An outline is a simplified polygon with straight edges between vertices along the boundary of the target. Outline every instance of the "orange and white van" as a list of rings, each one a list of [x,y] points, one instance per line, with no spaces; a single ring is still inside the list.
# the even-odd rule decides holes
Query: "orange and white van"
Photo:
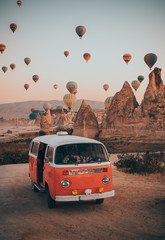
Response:
[[[94,200],[98,203],[102,203],[105,197],[106,198],[114,196],[114,191],[112,188],[112,171],[108,153],[105,146],[101,142],[87,138],[68,135],[64,132],[60,132],[55,135],[47,135],[34,138],[30,144],[29,157],[29,175],[32,182],[33,190],[36,191],[47,192],[48,196],[48,207],[53,208],[56,202],[77,201]]]

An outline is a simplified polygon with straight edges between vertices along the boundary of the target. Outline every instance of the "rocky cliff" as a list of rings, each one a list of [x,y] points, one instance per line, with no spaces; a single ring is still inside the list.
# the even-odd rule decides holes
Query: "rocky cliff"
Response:
[[[92,109],[89,105],[88,106],[84,100],[83,100],[80,108],[77,114],[75,119],[73,135],[88,137],[93,138],[98,134],[99,130],[99,125],[97,121],[97,119]]]
[[[146,90],[142,104],[139,106],[136,100],[133,92],[128,82],[125,82],[120,92],[116,93],[114,97],[111,105],[102,123],[102,129],[100,135],[101,138],[116,137],[139,139],[159,140],[164,139],[165,141],[165,87],[161,78],[161,69],[156,68],[149,74],[149,83]]]

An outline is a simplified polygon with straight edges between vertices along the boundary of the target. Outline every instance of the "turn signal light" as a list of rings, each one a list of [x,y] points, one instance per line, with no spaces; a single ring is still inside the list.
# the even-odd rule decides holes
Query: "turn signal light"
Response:
[[[63,173],[63,175],[68,175],[69,174],[68,170],[64,170]]]
[[[99,191],[101,194],[104,190],[104,188],[102,187],[101,188],[100,186]]]
[[[78,193],[78,191],[77,190],[73,190],[72,193],[73,195],[77,195]]]

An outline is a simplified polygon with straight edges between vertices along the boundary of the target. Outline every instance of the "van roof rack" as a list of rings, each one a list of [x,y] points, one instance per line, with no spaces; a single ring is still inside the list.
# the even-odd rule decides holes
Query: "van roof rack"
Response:
[[[68,132],[64,131],[60,131],[56,133],[58,137],[59,136],[64,136],[68,135]]]

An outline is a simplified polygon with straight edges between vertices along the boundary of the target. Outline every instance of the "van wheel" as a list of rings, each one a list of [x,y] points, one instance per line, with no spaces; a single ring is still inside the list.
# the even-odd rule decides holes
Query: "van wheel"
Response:
[[[52,198],[49,191],[49,187],[47,188],[48,198],[48,207],[50,208],[54,208],[55,206],[55,202]]]
[[[96,199],[96,203],[98,204],[102,204],[104,201],[104,199]]]
[[[34,192],[38,192],[39,191],[35,186],[32,180],[32,189]]]

